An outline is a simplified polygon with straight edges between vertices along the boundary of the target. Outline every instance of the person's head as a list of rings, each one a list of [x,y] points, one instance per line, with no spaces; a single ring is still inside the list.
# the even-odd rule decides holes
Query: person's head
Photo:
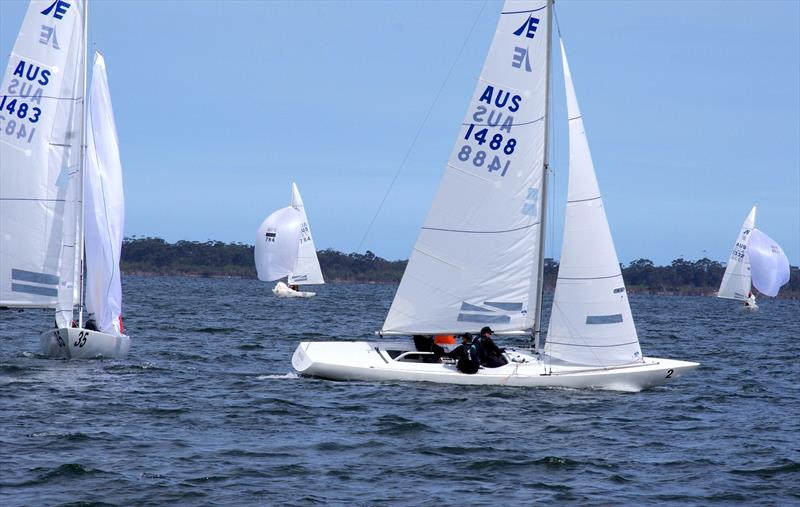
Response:
[[[464,333],[462,336],[462,343],[464,344],[468,344],[472,342],[473,338],[473,336],[469,333]]]
[[[481,329],[480,334],[483,337],[491,337],[493,333],[492,329],[488,326],[486,326]]]

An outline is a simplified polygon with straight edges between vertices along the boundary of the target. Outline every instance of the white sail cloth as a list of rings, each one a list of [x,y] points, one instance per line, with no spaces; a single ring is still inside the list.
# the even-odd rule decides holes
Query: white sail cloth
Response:
[[[733,248],[725,270],[717,297],[740,300],[747,300],[751,289],[751,270],[749,258],[747,251],[751,233],[755,225],[756,207],[754,206],[751,210],[743,223],[739,234]]]
[[[87,157],[84,174],[84,223],[86,266],[86,309],[95,321],[100,331],[110,334],[120,334],[119,323],[122,305],[121,285],[119,263],[123,237],[124,215],[124,196],[119,146],[107,78],[105,62],[101,54],[96,52],[89,101],[87,148]]]
[[[58,307],[57,320],[62,327],[72,320],[72,307],[78,295],[78,285],[75,280],[80,258],[77,254],[81,232],[79,227],[80,147],[82,122],[83,58],[85,43],[82,32],[86,6],[84,1],[59,2],[33,0],[30,4],[9,60],[0,89],[0,233],[0,305],[22,307]]]
[[[548,70],[549,6],[545,0],[506,1],[489,52],[435,198],[418,238],[381,332],[419,334],[474,332],[488,324],[497,332],[515,332],[532,329],[538,295],[537,291],[540,223],[542,219],[542,189],[544,170],[546,119],[546,97]]]
[[[751,233],[747,251],[749,258],[753,285],[762,293],[768,296],[774,297],[778,294],[780,287],[788,282],[790,278],[790,268],[788,259],[779,245],[772,239],[758,229],[753,229]]]
[[[309,223],[301,195],[295,183],[292,183],[292,197],[291,206],[301,213],[301,219],[299,235],[299,245],[296,260],[288,279],[289,284],[303,285],[308,284],[324,284],[324,279],[321,270]]]
[[[564,48],[562,41],[561,46],[569,125],[569,174],[567,204],[562,252],[545,350],[549,356],[568,362],[596,366],[609,366],[636,362],[642,359],[640,347],[616,253],[607,220]]]
[[[291,205],[274,212],[264,220],[258,230],[255,246],[255,262],[259,280],[266,281],[273,281],[290,275],[294,267],[298,252],[300,235],[300,226],[303,220],[301,213]]]

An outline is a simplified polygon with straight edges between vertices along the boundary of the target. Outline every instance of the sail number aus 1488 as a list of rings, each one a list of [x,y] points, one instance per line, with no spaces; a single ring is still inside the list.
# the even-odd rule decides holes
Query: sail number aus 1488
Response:
[[[471,159],[472,163],[475,167],[481,167],[486,166],[489,172],[502,171],[500,175],[505,176],[510,165],[510,160],[503,161],[500,156],[492,153],[492,151],[501,151],[505,155],[512,155],[515,150],[517,142],[515,138],[504,139],[503,134],[497,133],[487,139],[489,132],[488,128],[483,128],[476,131],[475,124],[470,124],[463,138],[469,142],[476,142],[480,147],[488,142],[488,147],[491,151],[477,150],[473,153],[473,148],[468,144],[463,145],[457,155],[460,161],[465,162]]]

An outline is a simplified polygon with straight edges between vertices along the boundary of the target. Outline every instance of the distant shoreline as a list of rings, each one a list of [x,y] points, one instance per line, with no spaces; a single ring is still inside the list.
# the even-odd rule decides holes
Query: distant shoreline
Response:
[[[127,275],[154,276],[173,276],[203,278],[255,279],[254,246],[241,243],[178,241],[172,244],[160,238],[134,237],[124,239],[121,260],[121,271]],[[620,268],[628,293],[636,294],[698,296],[715,296],[725,270],[725,264],[705,258],[694,261],[679,258],[664,266],[658,266],[648,259],[638,259]],[[407,260],[388,261],[369,251],[362,253],[345,253],[330,249],[317,251],[322,274],[327,281],[338,283],[396,284],[403,278]],[[800,268],[792,267],[789,283],[782,288],[779,297],[783,299],[800,299]],[[544,268],[544,289],[551,292],[555,286],[559,265],[554,259],[546,258]]]

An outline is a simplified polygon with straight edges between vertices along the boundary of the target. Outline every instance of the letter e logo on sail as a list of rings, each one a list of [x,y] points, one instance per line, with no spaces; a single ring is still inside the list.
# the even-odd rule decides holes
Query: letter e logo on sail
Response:
[[[66,13],[71,4],[64,0],[55,0],[51,5],[40,13],[44,15],[49,17],[52,13],[52,17],[56,19],[61,20]]]

